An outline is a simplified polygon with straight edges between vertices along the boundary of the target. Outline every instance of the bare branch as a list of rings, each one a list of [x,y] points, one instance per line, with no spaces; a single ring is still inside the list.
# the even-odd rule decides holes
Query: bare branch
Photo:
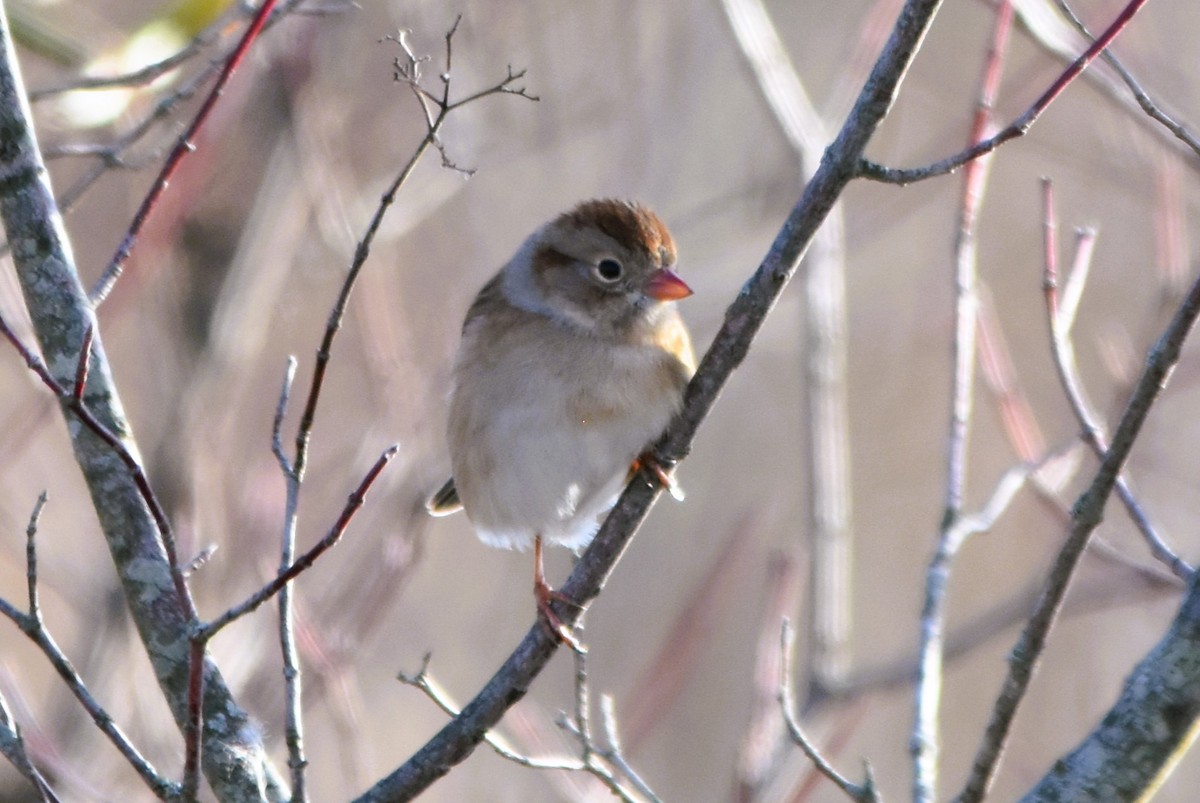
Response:
[[[293,475],[292,467],[283,447],[282,426],[294,380],[297,364],[295,357],[289,356],[287,361],[272,426],[272,450],[285,477],[289,477]]]
[[[29,519],[26,531],[26,566],[28,605],[28,615],[40,628],[42,621],[37,583],[38,575],[36,545],[36,535],[41,514],[48,500],[48,494],[44,489],[39,495]]]
[[[1023,799],[1023,803],[1049,803],[1068,800],[1149,800],[1194,740],[1200,705],[1200,678],[1195,670],[1195,657],[1200,647],[1200,577],[1193,575],[1176,616],[1165,636],[1139,663],[1125,682],[1120,698],[1081,744],[1059,761]]]
[[[42,491],[36,503],[26,530],[26,568],[29,610],[23,613],[0,597],[0,614],[11,620],[43,653],[99,729],[116,748],[158,798],[169,799],[178,794],[179,788],[159,774],[141,754],[115,722],[89,691],[76,670],[44,625],[41,615],[38,597],[38,573],[36,547],[36,538],[38,522],[47,500],[47,494]],[[50,789],[34,777],[34,781],[44,797]],[[1,718],[6,725],[11,721],[5,709]],[[13,737],[19,741],[19,734],[13,729]]]
[[[1139,106],[1150,118],[1159,123],[1178,140],[1192,150],[1194,154],[1200,156],[1200,140],[1185,126],[1167,115],[1142,87],[1133,75],[1111,51],[1107,49],[1102,54],[1102,58],[1120,77],[1130,90]],[[1089,39],[1095,39],[1065,0],[1055,0],[1056,4],[1079,32]]]
[[[90,299],[94,307],[98,307],[109,294],[119,278],[141,231],[179,166],[187,155],[195,151],[197,135],[206,122],[232,76],[242,62],[251,45],[262,31],[278,0],[264,0],[239,42],[230,55],[209,94],[164,164],[150,191],[144,199],[118,249],[90,294]]]
[[[788,732],[792,740],[805,754],[819,771],[852,799],[861,803],[881,803],[882,799],[875,788],[869,764],[865,766],[866,777],[862,784],[856,784],[848,780],[829,764],[803,733],[796,718],[791,679],[791,657],[793,650],[793,635],[789,620],[785,618],[782,623],[781,636],[782,659],[779,692],[779,702]]]
[[[603,751],[603,756],[615,766],[644,797],[656,802],[658,798],[653,791],[628,762],[625,756],[617,722],[614,701],[611,695],[603,694],[600,700],[601,718],[605,736],[609,747]]]
[[[230,608],[217,618],[196,628],[194,639],[201,641],[208,641],[227,625],[257,608],[274,596],[287,584],[309,568],[327,551],[339,541],[356,513],[363,506],[367,493],[378,477],[399,451],[398,443],[385,450],[350,495],[338,519],[325,536],[315,545],[304,553],[273,579],[241,603]]]
[[[59,84],[34,89],[29,92],[29,99],[34,102],[68,92],[88,90],[141,86],[149,84],[183,64],[217,39],[217,31],[211,28],[194,38],[180,50],[158,61],[127,73],[107,76],[77,76],[68,81]]]
[[[1010,656],[1009,671],[997,701],[966,785],[957,799],[960,803],[975,803],[983,798],[990,784],[1018,707],[1027,689],[1076,567],[1095,529],[1101,521],[1103,509],[1149,411],[1165,386],[1168,375],[1178,361],[1182,346],[1200,313],[1200,283],[1199,279],[1191,288],[1150,354],[1093,480],[1074,505],[1070,531],[1050,573],[1044,592]]]
[[[96,512],[133,617],[144,639],[155,648],[154,672],[175,719],[182,726],[186,718],[186,629],[196,614],[174,551],[166,518],[146,483],[98,331],[95,335],[85,405],[62,388],[71,383],[85,331],[95,323],[69,247],[60,209],[55,204],[47,173],[32,132],[6,15],[0,12],[0,126],[5,132],[5,147],[0,150],[0,175],[4,176],[0,213],[9,242],[23,244],[12,252],[17,277],[43,354],[59,376],[43,369],[38,373],[58,397],[68,424],[74,414],[85,426],[70,427],[75,458],[91,493]],[[206,752],[205,769],[217,795],[233,796],[233,790],[253,788],[275,800],[283,794],[256,730],[248,726],[248,716],[237,704],[214,665],[206,667],[210,695],[224,715],[205,730],[213,748]],[[4,324],[5,334],[31,366],[39,364]]]
[[[188,611],[194,616],[194,603],[177,559],[173,529],[162,505],[153,490],[140,462],[123,440],[97,417],[82,396],[64,388],[32,350],[22,343],[4,318],[0,315],[0,332],[17,351],[27,365],[67,410],[71,412],[114,453],[133,479],[137,490],[153,518],[165,549],[175,590]],[[85,344],[89,353],[92,337],[85,337]],[[85,331],[94,332],[94,319]],[[76,368],[77,384],[79,375],[86,372]],[[89,360],[83,359],[78,364],[86,364]]]
[[[1049,179],[1043,179],[1044,229],[1047,233],[1043,283],[1052,355],[1057,373],[1072,410],[1081,426],[1083,438],[1098,459],[1103,459],[1108,447],[1102,427],[1086,394],[1077,370],[1073,344],[1069,333],[1088,272],[1094,236],[1085,234],[1079,238],[1073,267],[1060,306],[1058,288],[1057,246],[1053,234],[1057,227],[1053,203],[1052,184]],[[1186,581],[1193,571],[1162,539],[1137,500],[1124,476],[1116,477],[1116,492],[1155,558],[1165,564],[1176,576]]]
[[[484,735],[484,740],[500,757],[529,768],[574,771],[581,771],[585,769],[584,762],[576,759],[556,758],[533,758],[518,752],[511,747],[496,733],[490,731]],[[428,672],[431,656],[428,652],[424,657],[420,668],[415,674],[399,673],[397,677],[401,682],[419,689],[445,713],[451,717],[457,717],[460,711],[447,694]]]
[[[19,773],[33,784],[39,799],[45,803],[60,803],[60,799],[54,792],[28,755],[27,747],[19,726],[9,709],[3,694],[0,694],[0,754],[4,755]]]
[[[952,345],[953,364],[945,494],[939,535],[926,573],[925,594],[920,620],[918,671],[910,747],[913,763],[913,798],[916,803],[931,803],[937,796],[940,742],[939,715],[944,655],[943,635],[949,578],[955,556],[972,529],[963,526],[963,503],[967,481],[968,438],[974,403],[979,301],[978,284],[977,224],[985,192],[990,160],[985,157],[971,162],[965,169],[954,249],[955,275],[955,322]],[[983,64],[973,125],[969,135],[969,143],[981,141],[992,127],[992,112],[1001,77],[1012,20],[1011,4],[1003,0],[997,7],[989,49]]]
[[[866,159],[861,160],[857,168],[857,175],[872,180],[902,185],[950,173],[981,156],[991,152],[1008,141],[1023,136],[1032,126],[1051,103],[1059,96],[1116,37],[1128,24],[1147,0],[1131,0],[1099,38],[1080,55],[1022,115],[996,134],[959,153],[925,167],[906,169],[888,168]]]
[[[806,255],[804,362],[805,375],[802,419],[807,427],[804,474],[808,482],[809,603],[807,632],[810,694],[841,683],[850,663],[850,635],[852,631],[852,601],[850,571],[853,561],[853,545],[849,447],[844,224],[841,207],[834,205]],[[830,134],[788,54],[762,0],[723,0],[722,4],[742,52],[754,72],[758,86],[781,131],[798,158],[800,182],[809,181],[817,169]]]
[[[185,761],[180,796],[184,803],[195,803],[198,794],[203,745],[202,735],[203,727],[203,711],[205,691],[205,682],[203,669],[206,647],[204,640],[194,638],[188,645],[188,714],[184,729]]]
[[[400,45],[405,54],[405,60],[396,59],[395,77],[413,91],[426,115],[428,131],[399,173],[382,196],[374,214],[356,248],[352,263],[330,315],[325,333],[318,349],[308,396],[297,432],[292,471],[302,480],[307,462],[308,444],[335,336],[340,328],[355,282],[368,257],[377,232],[398,193],[427,149],[438,144],[438,134],[451,112],[471,102],[496,94],[517,94],[532,100],[537,98],[509,88],[514,80],[524,75],[523,71],[514,76],[510,68],[506,78],[457,102],[449,103],[450,80],[449,65],[453,34],[457,29],[461,15],[446,35],[447,66],[443,76],[444,95],[439,99],[434,99],[422,88],[420,67],[428,58],[415,55],[407,41],[406,30],[386,39]],[[428,103],[433,103],[437,113],[430,111]]]
[[[606,748],[595,740],[591,725],[591,691],[587,668],[587,651],[574,651],[575,681],[575,709],[573,719],[563,715],[559,717],[559,725],[574,736],[579,742],[585,771],[603,783],[613,795],[628,803],[639,803],[639,799],[622,782],[615,772],[609,766],[629,768],[629,777],[636,779],[635,785],[650,803],[661,803],[660,799],[639,776],[630,769],[627,761],[620,753],[619,740],[611,740]],[[615,715],[606,721],[606,730],[615,731]]]

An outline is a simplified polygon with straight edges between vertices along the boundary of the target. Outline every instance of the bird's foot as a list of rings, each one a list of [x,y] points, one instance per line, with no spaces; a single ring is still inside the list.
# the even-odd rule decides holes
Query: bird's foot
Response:
[[[686,494],[677,482],[671,472],[672,467],[667,467],[652,451],[648,450],[635,458],[630,470],[630,476],[643,468],[653,473],[663,487],[675,501],[682,502],[686,498]]]
[[[535,579],[534,592],[540,622],[546,627],[552,635],[575,652],[582,655],[587,653],[587,648],[578,639],[571,628],[565,624],[552,608],[552,602],[559,601],[578,608],[578,604],[550,586],[543,581],[539,583]]]

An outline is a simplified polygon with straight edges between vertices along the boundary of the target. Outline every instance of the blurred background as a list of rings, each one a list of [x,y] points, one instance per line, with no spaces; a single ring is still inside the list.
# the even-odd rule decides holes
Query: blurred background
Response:
[[[447,717],[396,673],[415,672],[428,652],[430,673],[459,705],[475,694],[532,624],[531,556],[484,548],[463,516],[430,521],[420,505],[445,478],[444,403],[460,322],[474,294],[541,222],[587,197],[635,197],[654,207],[676,235],[682,273],[696,292],[681,307],[702,352],[800,194],[803,172],[731,24],[730,3],[392,2],[324,5],[278,22],[255,47],[163,201],[98,319],[140,450],[189,554],[218,548],[192,581],[204,616],[215,616],[269,579],[277,564],[285,486],[271,451],[271,424],[287,355],[300,359],[297,388],[306,388],[329,310],[378,199],[425,133],[410,89],[393,80],[394,33],[406,27],[436,89],[448,30],[462,10],[450,76],[452,99],[498,83],[510,64],[537,102],[501,95],[456,111],[442,133],[447,154],[470,178],[427,154],[387,215],[335,345],[301,500],[300,548],[319,540],[378,453],[395,441],[401,449],[339,545],[296,583],[313,800],[346,800],[398,765],[437,731]],[[886,798],[903,799],[909,787],[910,684],[924,576],[943,514],[953,328],[954,252],[962,177],[949,176],[902,188],[858,181],[843,195],[847,521],[850,538],[834,568],[813,560],[805,364],[811,343],[803,277],[790,285],[678,471],[687,502],[659,501],[585,621],[593,695],[612,694],[628,760],[664,800],[843,800],[781,736],[774,712],[780,615],[797,622],[796,677],[810,735],[853,778],[867,759]],[[1097,249],[1074,333],[1081,375],[1104,421],[1114,422],[1143,358],[1195,271],[1196,161],[1146,121],[1104,70],[1069,89],[1025,138],[1006,145],[993,161],[977,234],[989,361],[977,373],[965,510],[979,510],[1010,467],[1069,448],[1079,432],[1054,373],[1043,310],[1040,176],[1054,178],[1064,261],[1077,225],[1098,229]],[[17,604],[25,597],[24,530],[38,492],[50,491],[37,538],[46,623],[99,699],[163,773],[178,776],[183,749],[131,624],[55,404],[8,347],[0,354],[0,595]],[[1116,501],[1102,526],[1103,554],[1088,556],[1012,734],[993,799],[1014,800],[1093,727],[1174,615],[1181,587],[1150,554]],[[974,642],[949,665],[943,697],[943,795],[962,786],[1022,617],[1064,535],[1063,516],[1096,464],[1076,450],[1054,464],[1041,493],[1023,489],[991,531],[966,544],[949,585],[949,633]],[[57,192],[73,193],[66,219],[85,286],[93,285],[198,98],[183,98],[154,119],[155,101],[178,90],[227,46],[245,18],[232,9],[211,29],[219,37],[166,82],[133,93],[48,94],[34,108]],[[869,155],[891,166],[921,166],[965,146],[995,10],[983,0],[946,4]],[[141,35],[159,59],[222,11],[134,0],[16,5],[27,86],[50,89],[101,63],[128,70]],[[124,800],[150,797],[32,646],[9,623],[0,628],[0,685],[47,775],[67,800]],[[765,3],[778,35],[826,129],[836,132],[895,17],[897,0],[848,0],[838,3]],[[1154,523],[1185,561],[1199,561],[1200,375],[1190,346],[1135,449],[1127,473]],[[1200,7],[1182,0],[1157,0],[1119,38],[1116,50],[1156,99],[1181,120],[1200,121]],[[219,636],[212,653],[284,768],[282,687],[274,610],[265,608]],[[590,777],[520,768],[484,746],[425,794],[428,801],[608,800]],[[1004,122],[1018,115],[1063,69],[1047,42],[1080,47],[1047,3],[1028,1],[1011,39],[995,113]],[[560,653],[500,727],[516,750],[535,757],[577,749],[553,721],[573,704],[571,657]],[[1188,754],[1156,800],[1194,800],[1200,760]],[[33,342],[9,264],[0,273],[0,310]],[[1123,7],[1113,0],[1079,0],[1077,11],[1098,31]],[[79,145],[124,143],[121,167],[102,169]],[[30,789],[9,766],[0,766],[0,800],[30,800]],[[813,618],[838,626],[833,654],[813,650]],[[556,549],[548,567],[552,584],[567,576],[572,556]],[[285,425],[294,438],[298,399]]]

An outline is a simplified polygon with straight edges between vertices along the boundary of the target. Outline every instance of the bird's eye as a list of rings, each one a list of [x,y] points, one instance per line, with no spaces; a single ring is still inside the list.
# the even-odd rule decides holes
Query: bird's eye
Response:
[[[593,269],[594,275],[602,282],[610,284],[620,279],[623,275],[623,268],[620,262],[614,259],[608,258],[599,261]]]

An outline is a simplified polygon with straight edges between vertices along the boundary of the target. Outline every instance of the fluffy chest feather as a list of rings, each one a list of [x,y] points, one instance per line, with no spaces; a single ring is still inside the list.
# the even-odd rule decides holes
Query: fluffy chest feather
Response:
[[[618,344],[525,310],[509,306],[468,320],[455,370],[449,425],[455,479],[464,507],[484,540],[503,546],[525,547],[535,534],[569,546],[583,546],[595,532],[598,517],[610,506],[632,460],[668,423],[678,408],[692,367],[663,346],[679,345],[670,339],[687,336],[674,314],[660,330],[668,340]]]

